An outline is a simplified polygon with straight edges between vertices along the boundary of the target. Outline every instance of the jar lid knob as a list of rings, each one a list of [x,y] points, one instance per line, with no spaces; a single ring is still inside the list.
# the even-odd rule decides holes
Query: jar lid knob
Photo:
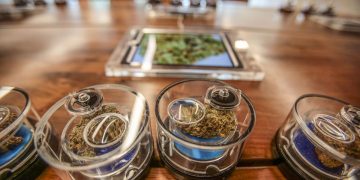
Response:
[[[102,94],[99,90],[91,88],[87,88],[89,89],[83,89],[73,94],[70,94],[65,105],[68,111],[72,114],[78,115],[82,115],[89,114],[100,109],[102,104],[103,98]]]
[[[208,89],[205,98],[205,103],[206,103],[217,109],[225,110],[229,110],[239,106],[241,98],[241,91],[233,88],[229,86],[213,86],[209,88]]]
[[[360,108],[355,107],[351,105],[346,105],[342,107],[340,111],[340,117],[346,121],[349,125],[354,126],[357,128],[360,128]]]

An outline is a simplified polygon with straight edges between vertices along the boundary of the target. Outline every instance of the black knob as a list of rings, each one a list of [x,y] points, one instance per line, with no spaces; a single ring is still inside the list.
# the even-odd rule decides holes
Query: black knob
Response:
[[[91,88],[87,89],[84,89],[79,91],[74,94],[71,94],[66,104],[66,107],[70,113],[79,114],[86,114],[99,109],[101,107],[103,99],[102,93],[98,90]]]
[[[232,109],[239,105],[240,103],[240,95],[239,91],[231,87],[227,86],[213,86],[208,89],[207,94],[205,100],[205,102],[209,104],[215,108],[220,109]]]

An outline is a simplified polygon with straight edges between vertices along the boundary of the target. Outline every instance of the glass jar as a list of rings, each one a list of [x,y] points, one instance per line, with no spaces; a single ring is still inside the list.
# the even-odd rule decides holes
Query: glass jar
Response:
[[[164,88],[160,93],[157,99],[155,107],[155,111],[157,119],[157,144],[160,156],[167,167],[181,177],[197,178],[201,178],[212,177],[210,178],[222,177],[231,172],[236,165],[240,157],[244,146],[244,142],[252,130],[255,124],[255,111],[248,97],[242,92],[220,81],[212,80],[183,80],[172,84]]]
[[[36,111],[32,106],[29,96],[25,91],[19,88],[11,87],[0,87],[0,179],[29,178],[35,178],[41,171],[45,167],[45,163],[41,161],[36,152],[33,141],[35,125],[38,121],[39,117]],[[47,132],[44,132],[45,136],[49,136]]]
[[[360,177],[360,122],[360,109],[352,106],[345,102],[335,98],[322,95],[312,94],[308,94],[302,96],[297,100],[284,125],[279,130],[276,139],[276,145],[278,153],[283,157],[290,168],[306,179],[341,179],[355,177]]]
[[[96,85],[82,89],[77,92],[71,93],[54,104],[43,116],[35,133],[35,146],[39,154],[47,163],[56,168],[67,171],[67,175],[75,179],[82,178],[100,178],[133,179],[141,177],[147,168],[151,158],[153,151],[149,119],[149,108],[144,96],[138,93],[134,90],[126,86],[110,84]],[[51,132],[52,136],[48,139],[44,138],[44,132],[47,124],[51,125]]]

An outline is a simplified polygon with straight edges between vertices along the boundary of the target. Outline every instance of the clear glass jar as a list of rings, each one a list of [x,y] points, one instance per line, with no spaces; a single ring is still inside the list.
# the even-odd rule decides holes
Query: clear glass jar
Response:
[[[35,178],[46,165],[39,159],[35,149],[33,141],[35,125],[38,121],[39,117],[36,111],[32,106],[29,96],[25,91],[19,88],[11,87],[0,87],[0,179],[27,178]]]
[[[47,163],[56,168],[67,171],[67,176],[77,179],[88,178],[99,178],[133,179],[141,177],[147,168],[151,158],[153,151],[149,119],[149,108],[144,96],[138,93],[134,90],[126,86],[110,84],[96,85],[82,89],[63,98],[57,102],[46,112],[38,126],[35,133],[35,146],[39,154]],[[51,125],[51,138],[44,138],[44,133],[47,124]]]
[[[252,130],[255,124],[255,111],[248,97],[242,92],[220,81],[212,80],[183,80],[172,84],[164,88],[160,93],[157,99],[155,107],[155,111],[157,119],[157,144],[160,156],[167,167],[181,177],[188,177],[192,178],[221,177],[231,172],[236,165],[241,155],[244,146],[244,142]]]
[[[355,177],[360,177],[360,122],[360,109],[352,106],[341,100],[331,97],[313,94],[309,94],[302,96],[297,100],[284,125],[279,130],[276,140],[276,145],[278,153],[284,158],[289,167],[306,179],[341,179]]]

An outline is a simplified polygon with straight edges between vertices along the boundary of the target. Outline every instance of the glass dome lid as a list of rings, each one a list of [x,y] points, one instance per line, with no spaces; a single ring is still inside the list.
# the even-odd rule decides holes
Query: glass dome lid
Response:
[[[13,133],[17,131],[20,127],[26,115],[30,109],[31,103],[28,94],[23,90],[19,88],[12,87],[6,86],[2,86],[4,87],[0,87],[0,139],[2,139],[8,137],[8,135]]]
[[[307,110],[303,108],[300,108],[299,103],[303,99],[315,96],[315,95],[305,95],[301,97],[296,101],[294,111],[297,123],[299,124],[304,133],[316,147],[328,153],[327,155],[323,155],[321,161],[329,161],[326,159],[335,159],[335,161],[331,160],[333,164],[338,164],[341,162],[356,166],[360,166],[360,147],[359,118],[360,112],[358,107],[354,107],[343,101],[331,97],[320,95],[316,95],[324,99],[326,98],[331,99],[337,102],[339,107],[338,112],[330,111],[326,109],[319,109]],[[309,111],[304,115],[300,115],[300,111]],[[318,100],[320,104],[322,100]]]
[[[205,79],[197,79],[195,80],[190,79],[186,80],[180,81],[171,84],[164,88],[158,95],[155,107],[155,111],[158,126],[172,139],[185,145],[194,148],[199,148],[222,149],[230,147],[244,141],[254,127],[255,123],[255,110],[247,96],[239,90],[221,81]],[[173,99],[168,103],[167,107],[162,107],[166,99]],[[248,122],[242,122],[243,118],[249,116]],[[214,131],[219,127],[227,130],[219,131]],[[179,98],[174,99],[169,91]],[[212,121],[214,122],[213,127],[210,127]],[[196,91],[191,89],[197,86]],[[172,98],[164,98],[170,96]],[[226,119],[221,119],[221,117]],[[198,129],[203,129],[203,131]]]
[[[82,89],[63,98],[54,104],[43,116],[35,132],[35,146],[40,155],[46,162],[55,167],[63,170],[76,171],[93,170],[97,168],[103,168],[109,165],[115,166],[115,162],[120,162],[129,152],[133,152],[146,132],[145,129],[149,122],[148,118],[149,112],[148,105],[143,95],[126,86],[110,84],[96,85]],[[52,138],[46,139],[43,134],[48,122],[52,130]]]

